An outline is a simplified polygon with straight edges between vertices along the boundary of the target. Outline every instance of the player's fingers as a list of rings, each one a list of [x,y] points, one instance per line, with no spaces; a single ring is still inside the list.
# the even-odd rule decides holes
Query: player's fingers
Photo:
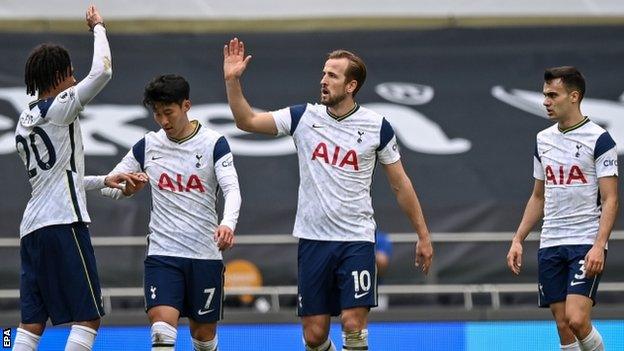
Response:
[[[234,55],[238,55],[239,53],[239,42],[238,38],[235,37],[231,42],[231,47],[233,56]]]
[[[244,65],[247,66],[252,57],[253,56],[249,55],[244,59]]]
[[[244,42],[242,41],[240,41],[239,46],[239,52],[241,56],[244,56],[245,51]]]
[[[223,50],[224,58],[230,57],[229,56],[229,48],[227,44],[225,46],[224,44]]]

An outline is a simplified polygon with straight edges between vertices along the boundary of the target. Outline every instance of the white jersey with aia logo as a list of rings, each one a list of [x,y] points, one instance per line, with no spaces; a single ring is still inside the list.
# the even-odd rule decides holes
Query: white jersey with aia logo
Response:
[[[293,235],[300,238],[329,241],[364,241],[375,242],[375,225],[370,191],[372,176],[378,160],[385,165],[397,162],[400,158],[396,139],[392,126],[380,115],[357,104],[349,114],[339,118],[330,115],[325,105],[307,104],[290,107],[272,112],[278,131],[278,135],[292,135],[297,151],[299,163],[300,183],[298,194],[298,205]]]
[[[110,174],[121,172],[142,172],[148,173],[152,199],[148,255],[159,255],[203,259],[222,259],[213,237],[218,224],[226,225],[235,231],[240,204],[237,175],[228,143],[223,136],[193,121],[196,128],[191,135],[182,140],[173,140],[168,138],[163,130],[146,134],[144,138],[137,142]],[[226,198],[223,220],[219,223],[216,208],[217,195],[219,188],[223,189]],[[238,197],[237,201],[228,201],[229,194]]]
[[[545,189],[544,215],[540,247],[568,245],[594,244],[598,230],[601,207],[598,178],[618,175],[616,145],[609,133],[586,117],[581,123],[562,131],[556,124],[538,133],[534,161],[534,178],[544,181]]]

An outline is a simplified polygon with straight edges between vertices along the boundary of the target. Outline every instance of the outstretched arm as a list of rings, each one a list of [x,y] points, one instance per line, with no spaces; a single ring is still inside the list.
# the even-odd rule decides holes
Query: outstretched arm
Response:
[[[423,272],[427,274],[431,265],[433,256],[433,249],[430,236],[418,198],[411,182],[404,169],[400,160],[390,164],[383,164],[383,166],[392,189],[396,196],[400,208],[408,217],[412,225],[418,236],[418,241],[416,245],[416,251],[415,266],[420,266]]]
[[[273,116],[269,112],[259,113],[255,113],[243,95],[240,79],[248,64],[251,58],[251,55],[245,57],[245,52],[244,43],[235,38],[223,47],[224,57],[224,80],[225,80],[228,102],[238,128],[245,131],[272,135],[276,135],[278,132]]]
[[[543,216],[544,202],[544,181],[539,179],[535,179],[534,188],[531,196],[527,203],[523,216],[515,235],[514,235],[510,249],[507,256],[507,265],[514,274],[518,275],[521,271],[522,259],[522,244],[533,228]]]
[[[94,35],[94,49],[91,69],[86,78],[79,82],[76,86],[80,102],[83,106],[87,104],[101,91],[112,76],[112,71],[111,54],[108,41],[106,35],[106,31],[103,20],[96,7],[90,4],[86,14],[86,20],[87,24]]]

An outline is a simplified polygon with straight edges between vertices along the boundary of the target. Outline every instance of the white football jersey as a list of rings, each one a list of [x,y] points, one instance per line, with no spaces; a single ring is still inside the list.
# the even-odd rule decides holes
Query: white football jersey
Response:
[[[385,165],[397,162],[400,158],[396,139],[392,127],[381,115],[358,105],[348,114],[340,118],[331,117],[325,105],[313,104],[293,106],[272,112],[278,131],[278,135],[292,135],[296,147],[299,162],[300,184],[298,194],[298,205],[293,235],[299,238],[328,241],[363,241],[374,242],[376,225],[373,215],[371,192],[372,176],[378,160]]]
[[[21,115],[16,130],[16,146],[19,154],[26,167],[32,190],[31,196],[24,213],[20,228],[20,237],[42,227],[51,225],[90,221],[86,206],[86,199],[82,181],[84,174],[84,156],[80,125],[77,116],[83,108],[78,99],[76,89],[72,87],[57,96],[44,100],[34,101]]]
[[[163,130],[146,134],[144,138],[137,142],[110,174],[122,172],[145,172],[149,177],[152,201],[148,241],[148,255],[159,255],[203,259],[223,259],[221,254],[214,241],[214,232],[218,225],[226,225],[234,230],[237,222],[240,204],[237,175],[228,143],[223,136],[193,121],[196,126],[195,131],[187,138],[175,141],[168,138]],[[223,220],[219,223],[216,208],[217,192],[222,187],[226,200]],[[236,201],[228,204],[228,191],[232,191]]]
[[[538,133],[534,161],[534,178],[544,181],[545,189],[544,215],[540,247],[567,245],[594,244],[598,230],[601,207],[598,178],[618,175],[616,144],[609,133],[586,117],[582,122],[561,132],[556,124]]]
[[[101,24],[94,27],[94,49],[92,65],[89,74],[75,86],[64,90],[56,96],[32,102],[21,114],[16,128],[15,137],[17,151],[25,166],[32,190],[30,199],[24,212],[20,228],[20,237],[46,226],[79,222],[91,222],[86,207],[85,190],[83,186],[84,170],[84,154],[81,130],[78,117],[84,106],[99,93],[110,79],[112,74],[111,57],[105,29]]]

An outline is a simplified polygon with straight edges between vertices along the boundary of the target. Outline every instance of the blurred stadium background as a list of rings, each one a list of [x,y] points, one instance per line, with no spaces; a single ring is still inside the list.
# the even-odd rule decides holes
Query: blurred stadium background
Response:
[[[382,171],[376,174],[372,191],[378,226],[389,233],[394,246],[389,269],[378,291],[387,298],[387,308],[371,312],[371,350],[556,350],[559,344],[549,311],[536,308],[536,234],[525,245],[524,273],[516,279],[506,269],[505,256],[532,186],[532,159],[535,133],[549,125],[541,107],[542,72],[547,66],[576,65],[585,75],[589,86],[581,111],[607,128],[624,153],[624,2],[617,0],[492,1],[488,0],[386,1],[187,0],[174,2],[165,0],[137,1],[95,1],[106,22],[113,55],[114,79],[82,113],[87,174],[105,174],[144,133],[157,127],[140,103],[144,84],[156,74],[179,73],[191,81],[192,117],[226,135],[235,154],[243,198],[236,248],[223,255],[229,265],[226,315],[219,329],[221,350],[301,350],[301,334],[294,308],[296,285],[296,242],[290,235],[294,219],[298,179],[296,158],[291,140],[259,138],[237,131],[227,106],[222,75],[222,45],[234,35],[244,40],[253,60],[243,81],[248,98],[255,108],[269,110],[317,99],[320,73],[326,52],[343,47],[362,55],[370,73],[358,100],[387,116],[397,131],[405,165],[420,197],[436,248],[433,271],[425,278],[412,266],[414,233],[398,208]],[[70,50],[78,79],[89,71],[93,42],[82,19],[88,2],[75,0],[5,0],[0,2],[0,177],[3,189],[0,204],[0,328],[14,328],[19,322],[19,272],[18,227],[30,190],[15,150],[13,132],[18,115],[30,99],[23,88],[23,66],[30,49],[42,41],[60,42]],[[108,314],[96,344],[96,350],[149,350],[149,330],[142,306],[142,271],[150,201],[146,191],[131,199],[118,202],[90,194],[91,229]],[[620,215],[610,241],[609,254],[594,315],[609,350],[624,350],[624,255],[624,219]],[[58,326],[47,330],[40,349],[62,350],[68,329]],[[177,349],[189,349],[190,337],[182,331]],[[339,343],[339,324],[332,325],[332,338]]]

